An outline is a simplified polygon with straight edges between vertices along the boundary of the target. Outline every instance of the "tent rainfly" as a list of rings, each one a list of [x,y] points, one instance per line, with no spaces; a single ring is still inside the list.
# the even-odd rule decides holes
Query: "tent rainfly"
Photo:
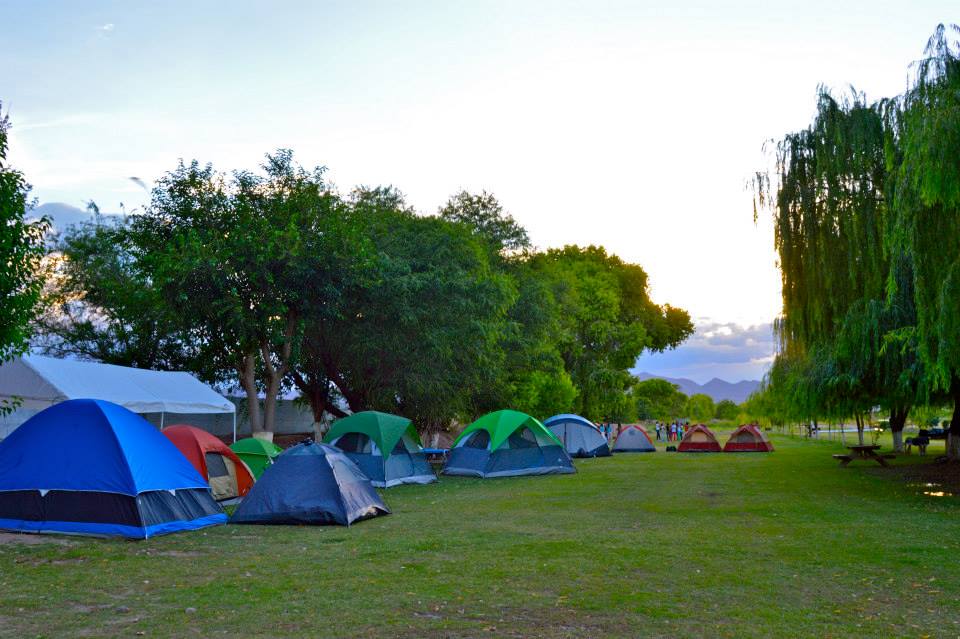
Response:
[[[754,424],[742,425],[733,432],[723,448],[723,452],[771,452],[774,450],[772,445],[761,430]]]
[[[234,404],[187,372],[171,372],[142,369],[92,362],[59,359],[33,355],[28,355],[0,365],[0,400],[20,399],[24,408],[42,409],[70,399],[95,399],[109,401],[136,413],[161,413],[161,428],[166,413],[197,414],[228,413],[233,414],[234,441],[236,437],[236,417]]]
[[[705,424],[697,424],[686,431],[677,449],[678,452],[721,452],[721,447],[714,433]]]

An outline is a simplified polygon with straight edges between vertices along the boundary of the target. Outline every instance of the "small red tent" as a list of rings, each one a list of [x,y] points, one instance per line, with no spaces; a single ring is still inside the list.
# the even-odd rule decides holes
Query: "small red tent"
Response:
[[[774,450],[772,445],[767,439],[761,430],[754,424],[741,425],[741,426],[733,432],[728,440],[724,445],[723,452],[771,452]]]
[[[701,423],[688,429],[685,433],[681,442],[678,447],[678,452],[721,452],[721,447],[714,433]]]
[[[193,426],[180,424],[169,426],[162,431],[208,482],[215,499],[219,501],[245,496],[253,485],[254,479],[249,469],[232,450],[214,435]]]

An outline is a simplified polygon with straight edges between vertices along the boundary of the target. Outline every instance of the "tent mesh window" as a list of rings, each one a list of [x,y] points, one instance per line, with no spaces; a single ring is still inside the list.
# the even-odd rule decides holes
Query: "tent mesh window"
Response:
[[[335,445],[341,450],[345,452],[356,453],[364,453],[369,454],[372,452],[371,439],[365,434],[357,432],[348,432],[335,441]]]
[[[507,447],[513,449],[538,448],[539,444],[535,435],[529,428],[525,427],[524,428],[513,432],[507,439]]]
[[[209,452],[204,454],[207,468],[207,474],[208,478],[222,477],[227,476],[230,474],[227,468],[222,455]]]
[[[419,448],[409,435],[405,433],[397,443],[394,448],[391,454],[410,454],[419,452]]]
[[[730,440],[736,443],[751,443],[757,439],[753,434],[745,431],[739,433]]]
[[[463,445],[464,447],[480,449],[484,450],[487,449],[490,443],[490,437],[488,432],[484,430],[477,430],[464,441]]]

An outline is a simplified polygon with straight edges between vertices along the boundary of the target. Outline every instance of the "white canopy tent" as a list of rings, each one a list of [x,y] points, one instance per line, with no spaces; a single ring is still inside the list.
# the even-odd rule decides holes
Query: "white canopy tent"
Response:
[[[162,426],[165,413],[188,414],[232,413],[233,417],[233,435],[236,440],[236,409],[234,404],[187,372],[170,372],[139,369],[93,362],[67,360],[31,355],[0,364],[0,400],[18,399],[22,408],[42,409],[65,400],[85,398],[111,401],[137,413],[160,413]]]

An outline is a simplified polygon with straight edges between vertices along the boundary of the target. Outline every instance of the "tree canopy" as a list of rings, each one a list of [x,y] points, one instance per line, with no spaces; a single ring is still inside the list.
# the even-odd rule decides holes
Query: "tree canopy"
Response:
[[[532,249],[527,233],[491,194],[456,193],[435,215],[418,215],[393,187],[363,187],[343,196],[325,181],[325,168],[306,170],[295,163],[291,152],[282,150],[268,156],[260,170],[225,173],[198,162],[182,163],[158,182],[149,209],[125,222],[84,224],[68,231],[56,247],[64,260],[50,294],[40,345],[52,352],[137,366],[187,368],[210,381],[239,385],[247,395],[248,411],[255,429],[272,430],[277,396],[295,389],[320,421],[324,415],[371,409],[402,413],[427,429],[438,429],[508,405],[540,416],[574,410],[594,419],[624,419],[634,411],[627,394],[634,381],[629,371],[642,351],[675,347],[693,331],[687,312],[650,301],[646,271],[598,247],[569,247],[541,252]]]
[[[50,223],[44,218],[32,221],[27,218],[31,205],[29,198],[30,187],[22,174],[10,165],[8,159],[8,134],[10,123],[0,104],[0,262],[3,266],[0,270],[0,363],[25,351],[31,334],[32,322],[38,313],[44,280],[41,273],[41,261],[45,252],[44,239]],[[10,407],[0,407],[0,412]]]
[[[784,314],[777,327],[781,339],[780,352],[764,386],[765,399],[757,398],[750,405],[777,414],[778,419],[812,420],[853,416],[862,427],[864,414],[877,404],[888,409],[896,443],[911,406],[937,400],[938,394],[949,393],[960,408],[960,330],[957,279],[960,272],[960,251],[944,240],[960,232],[960,118],[960,66],[957,28],[940,25],[929,41],[906,93],[869,104],[860,93],[841,101],[821,89],[815,121],[805,130],[785,136],[777,146],[775,171],[757,176],[757,203],[772,210],[783,281]]]

